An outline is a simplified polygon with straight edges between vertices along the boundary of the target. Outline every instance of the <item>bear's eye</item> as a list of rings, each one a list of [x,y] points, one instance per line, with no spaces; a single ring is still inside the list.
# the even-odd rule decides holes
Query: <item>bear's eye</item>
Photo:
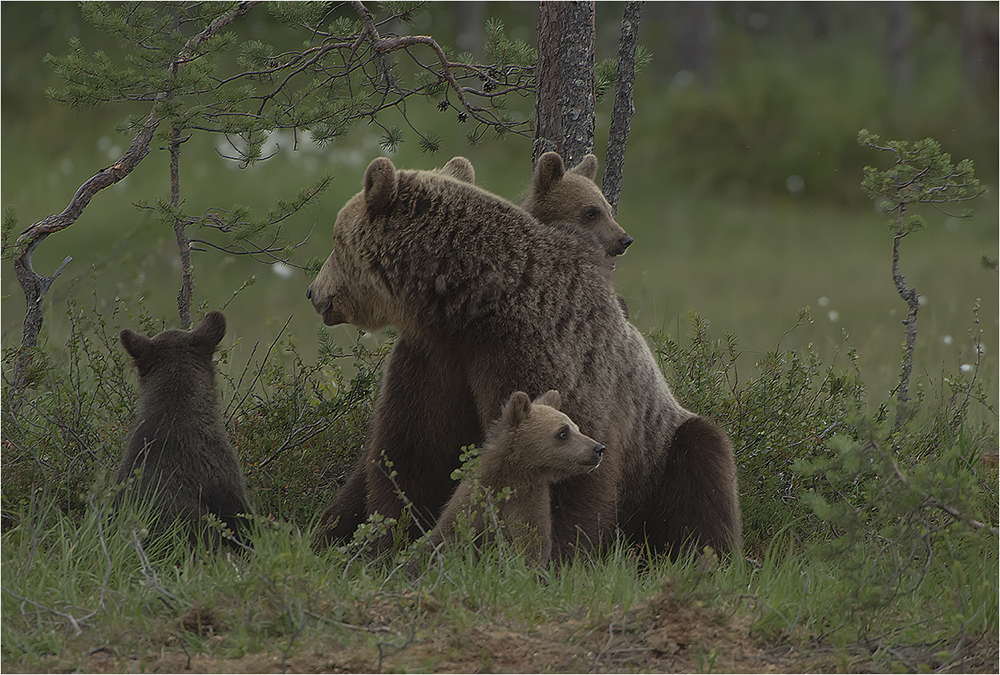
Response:
[[[556,436],[559,440],[563,441],[567,439],[569,435],[569,429],[568,425],[564,425],[557,433]]]
[[[599,209],[593,206],[586,209],[583,214],[585,219],[589,220],[593,220],[597,218],[599,214]]]

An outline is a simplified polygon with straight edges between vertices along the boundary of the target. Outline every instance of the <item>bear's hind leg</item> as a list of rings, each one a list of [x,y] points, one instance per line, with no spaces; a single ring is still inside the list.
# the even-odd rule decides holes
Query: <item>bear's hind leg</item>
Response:
[[[695,416],[683,423],[673,435],[660,485],[651,496],[645,519],[645,538],[653,552],[670,551],[673,556],[685,546],[693,545],[700,549],[707,545],[722,555],[740,551],[742,538],[735,458],[731,445],[724,431],[706,418]]]
[[[389,360],[365,444],[366,515],[378,512],[384,517],[399,519],[404,518],[405,507],[397,492],[402,492],[410,503],[413,517],[421,520],[420,525],[411,522],[407,534],[411,540],[432,529],[442,509],[455,490],[456,484],[450,474],[460,466],[461,447],[481,443],[484,433],[465,374],[465,367],[454,354],[439,349],[433,350],[400,337],[397,341]],[[381,546],[386,548],[392,537],[386,537]],[[392,462],[392,469],[386,466],[384,459]],[[395,471],[395,478],[389,479],[390,471]]]

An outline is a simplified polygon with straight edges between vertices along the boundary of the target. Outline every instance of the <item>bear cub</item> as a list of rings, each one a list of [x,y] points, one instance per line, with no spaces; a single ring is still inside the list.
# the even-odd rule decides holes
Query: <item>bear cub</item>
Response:
[[[580,163],[571,169],[566,170],[562,156],[551,151],[543,154],[538,160],[528,194],[522,199],[521,207],[540,222],[574,233],[583,240],[591,240],[599,250],[604,253],[606,268],[609,272],[615,268],[615,258],[624,253],[633,240],[614,219],[611,207],[601,190],[594,181],[598,167],[598,159],[592,154],[586,155]]]
[[[138,414],[116,478],[117,483],[127,485],[119,497],[152,503],[161,529],[178,518],[184,520],[192,543],[207,535],[213,549],[219,544],[218,534],[205,526],[204,515],[213,514],[240,538],[247,527],[242,514],[251,513],[245,480],[237,453],[232,446],[220,413],[212,355],[225,335],[226,321],[221,311],[211,311],[193,331],[168,330],[150,338],[127,329],[120,332],[121,343],[133,360],[139,376]],[[132,478],[138,469],[141,473],[137,481]]]
[[[443,510],[437,525],[428,538],[435,545],[446,539],[454,540],[456,522],[464,513],[474,533],[481,533],[489,521],[482,511],[492,504],[505,535],[527,557],[529,564],[547,566],[552,550],[552,530],[549,485],[565,478],[594,471],[600,464],[606,447],[581,433],[574,421],[558,410],[562,398],[557,390],[550,390],[532,402],[524,392],[514,392],[507,401],[500,416],[488,430],[480,458],[479,477],[465,477]]]

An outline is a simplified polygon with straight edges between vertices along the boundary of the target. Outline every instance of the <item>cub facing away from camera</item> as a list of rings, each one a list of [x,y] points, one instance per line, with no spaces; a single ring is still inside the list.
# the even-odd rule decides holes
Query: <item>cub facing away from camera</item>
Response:
[[[237,453],[232,446],[220,413],[212,355],[226,332],[226,321],[221,311],[211,311],[193,331],[167,330],[151,338],[127,329],[120,333],[121,343],[132,358],[139,375],[138,414],[115,481],[126,486],[117,500],[120,507],[123,498],[152,504],[160,529],[177,519],[183,519],[192,541],[209,534],[214,548],[218,540],[206,527],[203,516],[212,513],[239,537],[247,525],[241,514],[251,513],[245,480]],[[139,478],[132,479],[139,469]]]

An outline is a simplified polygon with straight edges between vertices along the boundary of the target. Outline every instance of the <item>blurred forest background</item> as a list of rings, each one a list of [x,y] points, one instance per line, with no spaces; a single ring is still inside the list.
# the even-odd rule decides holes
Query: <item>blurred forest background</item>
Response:
[[[997,3],[657,2],[644,5],[639,40],[653,58],[636,76],[634,117],[617,220],[636,241],[617,265],[616,286],[629,303],[633,322],[645,332],[685,333],[691,311],[707,319],[715,336],[736,333],[747,369],[776,344],[793,349],[811,343],[831,362],[849,334],[871,394],[879,399],[897,382],[904,307],[890,279],[891,233],[859,186],[866,163],[882,168],[886,159],[857,144],[858,129],[866,128],[886,139],[936,138],[955,161],[970,157],[989,194],[972,204],[977,216],[965,221],[931,210],[926,228],[903,241],[900,267],[909,284],[925,297],[918,328],[916,377],[935,376],[974,361],[973,306],[980,297],[988,392],[996,392],[999,280],[980,260],[997,257],[998,82]],[[359,188],[368,161],[386,153],[401,168],[434,168],[456,155],[470,157],[480,186],[516,200],[531,182],[530,136],[485,137],[473,148],[454,112],[441,113],[433,101],[414,100],[407,109],[410,119],[437,135],[439,151],[427,154],[415,136],[406,136],[390,154],[382,146],[382,129],[363,123],[322,149],[290,131],[272,134],[263,153],[274,157],[244,169],[225,157],[229,149],[196,136],[183,150],[180,195],[189,214],[237,203],[260,212],[330,172],[334,179],[317,206],[286,221],[283,234],[289,242],[309,240],[293,253],[298,264],[327,257],[336,212]],[[84,52],[117,55],[117,44],[85,23],[76,4],[4,2],[2,6],[2,203],[18,213],[18,230],[62,210],[85,180],[120,157],[132,136],[114,131],[129,114],[146,114],[147,105],[72,110],[49,101],[45,88],[62,86],[42,57],[67,55],[69,38],[79,38]],[[68,254],[74,258],[48,294],[42,341],[57,355],[70,330],[65,308],[71,297],[101,314],[120,302],[133,311],[139,304],[176,326],[180,265],[172,228],[133,203],[168,197],[168,153],[155,140],[153,152],[126,180],[98,194],[75,225],[43,242],[33,259],[37,272],[49,276]],[[311,276],[282,265],[271,266],[210,250],[194,254],[195,308],[226,308],[234,372],[257,343],[271,344],[286,323],[306,359],[316,351],[318,318],[303,294]],[[487,18],[500,18],[511,38],[535,45],[536,2],[430,3],[411,25],[383,27],[381,31],[429,35],[455,51],[480,52]],[[24,297],[6,259],[2,271],[2,342],[5,349],[19,345]],[[597,60],[616,56],[622,4],[598,2]],[[281,43],[283,27],[261,6],[231,26],[239,35]],[[598,105],[596,152],[603,165],[612,95]],[[813,322],[781,337],[795,325],[797,309],[809,305]],[[332,332],[346,345],[356,341],[356,329],[342,326]],[[508,103],[530,117],[533,100],[517,97]],[[232,297],[254,275],[257,283]]]

